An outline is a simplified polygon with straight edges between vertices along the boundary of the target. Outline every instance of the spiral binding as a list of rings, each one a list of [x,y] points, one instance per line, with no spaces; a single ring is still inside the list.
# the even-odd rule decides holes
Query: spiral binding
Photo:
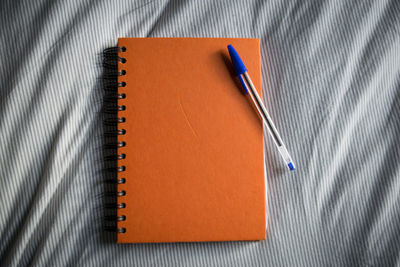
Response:
[[[125,141],[119,142],[115,140],[118,135],[124,135],[127,131],[124,129],[118,129],[118,125],[126,122],[126,117],[118,117],[118,111],[122,111],[127,108],[123,105],[118,105],[118,100],[125,99],[127,94],[123,93],[118,93],[118,88],[127,86],[125,81],[118,81],[118,77],[126,75],[126,70],[118,71],[118,64],[123,64],[127,62],[126,58],[119,56],[119,52],[126,52],[126,47],[112,47],[104,50],[103,53],[103,61],[104,73],[103,78],[105,94],[104,99],[105,106],[104,109],[105,117],[104,121],[105,131],[104,133],[106,141],[104,145],[104,149],[116,152],[116,149],[127,146]],[[121,203],[117,201],[118,198],[126,195],[125,189],[120,191],[114,190],[104,194],[115,199],[114,203],[105,204],[106,208],[114,210],[126,208],[126,203]],[[113,222],[115,226],[105,226],[106,230],[123,234],[126,232],[126,227],[118,228],[115,222],[126,221],[126,215],[115,216],[117,215],[105,215],[106,221]],[[105,161],[116,163],[121,160],[126,158],[126,154],[122,153],[120,154],[116,153],[114,154],[105,156]],[[126,171],[126,166],[120,166],[107,167],[106,171],[115,175],[115,174]],[[114,185],[123,184],[126,182],[126,178],[120,178],[115,177],[106,180],[106,182]]]

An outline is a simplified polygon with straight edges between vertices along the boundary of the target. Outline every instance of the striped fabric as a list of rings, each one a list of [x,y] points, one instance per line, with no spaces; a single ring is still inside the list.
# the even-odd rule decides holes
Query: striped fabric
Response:
[[[360,1],[204,1],[4,1],[0,1],[0,225],[0,266],[285,266],[400,266],[400,1]],[[255,37],[261,39],[264,100],[299,169],[291,173],[286,170],[269,136],[265,135],[265,150],[268,181],[269,224],[267,241],[259,242],[234,242],[127,245],[115,244],[112,234],[102,231],[104,210],[103,117],[103,100],[101,54],[104,48],[115,46],[118,37]]]

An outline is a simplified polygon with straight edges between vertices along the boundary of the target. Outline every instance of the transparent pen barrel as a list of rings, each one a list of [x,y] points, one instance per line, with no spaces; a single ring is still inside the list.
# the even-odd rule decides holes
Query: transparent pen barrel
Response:
[[[253,103],[262,119],[264,124],[272,137],[274,142],[278,148],[279,152],[287,165],[290,164],[294,168],[291,157],[286,148],[273,122],[263,104],[261,99],[257,93],[255,88],[247,72],[246,72],[240,76],[245,82],[249,92],[249,95]]]

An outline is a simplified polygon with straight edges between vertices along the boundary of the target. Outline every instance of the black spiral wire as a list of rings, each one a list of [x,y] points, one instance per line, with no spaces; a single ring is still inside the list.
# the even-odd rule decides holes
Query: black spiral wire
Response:
[[[125,81],[118,81],[118,77],[126,75],[126,70],[118,71],[118,64],[123,64],[127,62],[126,58],[118,56],[127,50],[125,47],[113,47],[103,50],[103,71],[104,69],[103,81],[105,94],[103,99],[104,103],[104,136],[105,140],[104,145],[105,155],[104,159],[107,164],[105,170],[110,174],[105,181],[113,186],[113,190],[106,192],[104,196],[111,198],[105,206],[111,211],[111,215],[105,215],[105,220],[110,223],[105,225],[105,230],[120,233],[125,233],[127,229],[123,227],[119,228],[117,222],[127,220],[125,215],[116,216],[116,209],[126,209],[126,203],[119,202],[118,198],[126,195],[125,190],[117,191],[117,185],[126,183],[126,178],[117,178],[117,173],[125,172],[126,166],[119,166],[118,161],[127,158],[124,153],[118,154],[118,148],[125,147],[127,142],[122,141],[118,141],[118,135],[125,135],[126,129],[120,129],[119,124],[127,122],[125,117],[118,117],[118,111],[124,111],[127,107],[118,104],[118,100],[125,99],[127,94],[119,92],[118,88],[127,86]]]

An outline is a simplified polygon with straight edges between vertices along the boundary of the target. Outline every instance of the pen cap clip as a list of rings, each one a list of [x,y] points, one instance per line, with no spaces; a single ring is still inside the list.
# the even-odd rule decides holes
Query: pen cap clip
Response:
[[[247,87],[241,75],[238,76],[241,84],[244,90],[244,92],[247,96],[248,93],[249,95]]]
[[[239,76],[244,73],[248,71],[247,70],[244,64],[236,51],[232,45],[228,45],[228,50],[233,64],[236,72],[238,76]]]

